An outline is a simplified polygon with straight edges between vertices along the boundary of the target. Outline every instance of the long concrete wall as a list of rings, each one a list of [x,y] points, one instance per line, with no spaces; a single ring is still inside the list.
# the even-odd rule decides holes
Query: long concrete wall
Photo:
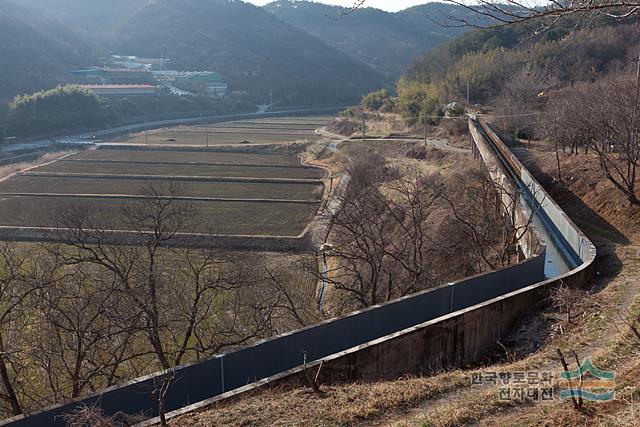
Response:
[[[556,241],[564,250],[564,256],[573,268],[577,267],[595,251],[594,246],[584,234],[570,219],[567,215],[548,194],[516,157],[504,144],[493,130],[482,120],[478,120],[478,125],[482,128],[493,147],[503,161],[507,162],[515,175],[515,180],[526,193],[541,214],[545,227]]]
[[[167,408],[175,414],[204,408],[217,401],[275,381],[294,380],[299,377],[305,351],[312,367],[322,364],[321,377],[323,381],[392,378],[411,373],[427,373],[466,364],[477,360],[495,347],[497,342],[508,333],[519,316],[541,304],[546,298],[549,289],[561,282],[579,286],[594,276],[595,248],[585,239],[580,266],[571,271],[550,279],[545,278],[546,250],[542,244],[534,256],[516,265],[497,271],[456,282],[301,330],[263,341],[245,349],[218,356],[176,369],[175,382],[167,395]],[[16,417],[0,425],[30,426],[65,425],[60,416],[83,404],[98,404],[107,415],[119,411],[158,415],[151,393],[163,374],[159,373],[27,416]],[[582,233],[567,219],[554,225],[559,230],[568,225],[571,232],[582,238]],[[475,143],[484,149],[493,145],[478,133]],[[527,171],[523,168],[505,173],[522,175]],[[548,218],[557,218],[549,206]],[[494,148],[496,161],[500,162],[498,148]],[[504,167],[522,167],[515,163]],[[541,209],[546,212],[547,204]]]
[[[523,283],[532,284],[544,279],[544,250],[535,257],[519,264],[497,271],[449,284],[386,304],[370,308],[345,317],[325,322],[315,326],[263,341],[241,350],[217,356],[201,362],[180,367],[175,370],[175,383],[168,392],[166,405],[169,410],[177,410],[190,404],[212,398],[221,394],[299,367],[303,362],[303,352],[307,352],[308,361],[319,360],[366,345],[371,342],[463,309],[518,289]],[[132,414],[143,413],[153,416],[157,415],[157,409],[151,396],[163,374],[157,373],[105,391],[24,417],[16,417],[10,425],[27,426],[64,425],[61,417],[81,404],[92,405],[97,402],[106,414],[121,411]],[[447,364],[447,352],[439,352],[438,365]]]
[[[515,226],[524,231],[524,235],[521,236],[518,243],[524,256],[528,258],[538,251],[539,244],[544,241],[540,230],[535,227],[531,226],[532,220],[536,212],[529,206],[522,202],[517,183],[513,180],[508,171],[503,168],[499,158],[496,157],[493,148],[488,144],[482,144],[483,137],[478,128],[474,123],[470,123],[470,131],[472,138],[472,153],[484,162],[486,168],[491,178],[496,185],[498,196],[502,202],[501,207],[505,211],[504,214],[513,216],[513,221]]]

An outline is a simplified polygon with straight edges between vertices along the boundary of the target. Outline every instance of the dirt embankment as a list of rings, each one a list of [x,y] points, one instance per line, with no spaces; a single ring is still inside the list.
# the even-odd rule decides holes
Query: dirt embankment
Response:
[[[413,128],[406,125],[401,115],[396,113],[370,113],[366,113],[364,123],[366,137],[386,137],[395,136],[422,137],[424,133],[423,129]],[[358,112],[357,115],[352,117],[346,116],[340,116],[335,119],[327,126],[326,131],[343,136],[347,138],[360,138],[363,134],[363,122]]]
[[[0,182],[9,178],[20,172],[23,172],[33,168],[57,161],[57,160],[74,153],[71,151],[66,151],[48,152],[43,152],[38,154],[37,158],[32,161],[18,161],[18,162],[0,166]]]
[[[562,157],[560,170],[562,181],[558,181],[558,173],[555,154],[551,152],[540,151],[528,154],[526,150],[519,149],[515,152],[520,153],[524,163],[540,180],[556,201],[567,208],[578,225],[583,227],[585,232],[591,232],[601,237],[620,242],[640,239],[640,207],[632,206],[627,200],[614,186],[611,182],[604,178],[597,159],[594,155],[590,154],[567,155]]]

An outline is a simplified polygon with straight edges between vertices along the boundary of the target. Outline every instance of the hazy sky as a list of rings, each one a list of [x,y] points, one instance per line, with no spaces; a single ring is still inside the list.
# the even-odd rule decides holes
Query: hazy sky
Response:
[[[366,0],[365,6],[373,7],[389,11],[397,11],[409,7],[426,3],[431,0]],[[319,2],[321,3],[345,6],[351,6],[354,4],[354,0],[323,0]],[[250,2],[259,5],[265,5],[273,0],[247,0]]]

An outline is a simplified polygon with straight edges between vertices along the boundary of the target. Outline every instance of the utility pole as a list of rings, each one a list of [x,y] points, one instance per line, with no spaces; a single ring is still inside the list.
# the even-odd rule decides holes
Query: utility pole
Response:
[[[206,142],[206,146],[209,147],[209,138],[208,129],[208,125],[209,124],[205,123]]]
[[[639,54],[637,62],[637,72],[636,91],[636,104],[638,103],[640,92],[640,54]]]
[[[361,113],[362,125],[362,140],[364,143],[364,141],[366,137],[366,117],[365,112],[363,112]]]
[[[425,148],[427,145],[427,140],[428,122],[428,117],[425,113],[424,126],[424,142]]]
[[[145,138],[145,144],[148,145],[148,135],[147,122],[146,117],[144,122],[145,128],[144,127]]]
[[[467,105],[471,104],[470,103],[470,85],[468,80],[466,83],[466,97]]]
[[[638,104],[640,101],[640,53],[637,60],[637,69],[636,84],[636,88],[635,101],[633,107],[633,118],[634,122],[637,116]]]

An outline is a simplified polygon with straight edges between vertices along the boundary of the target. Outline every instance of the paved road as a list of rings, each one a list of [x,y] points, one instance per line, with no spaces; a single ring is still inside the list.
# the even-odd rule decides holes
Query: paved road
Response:
[[[95,131],[71,135],[64,138],[58,138],[57,141],[85,141],[89,142],[94,139],[100,139],[110,136],[166,127],[197,123],[202,122],[219,122],[257,118],[280,117],[291,115],[331,113],[340,111],[346,107],[341,106],[339,107],[327,107],[304,109],[296,109],[272,112],[260,111],[256,113],[250,113],[227,115],[200,116],[185,118],[163,120],[144,122],[126,125]],[[41,148],[50,145],[50,139],[42,139],[23,143],[15,144],[3,147],[3,151],[8,152],[22,151]]]

